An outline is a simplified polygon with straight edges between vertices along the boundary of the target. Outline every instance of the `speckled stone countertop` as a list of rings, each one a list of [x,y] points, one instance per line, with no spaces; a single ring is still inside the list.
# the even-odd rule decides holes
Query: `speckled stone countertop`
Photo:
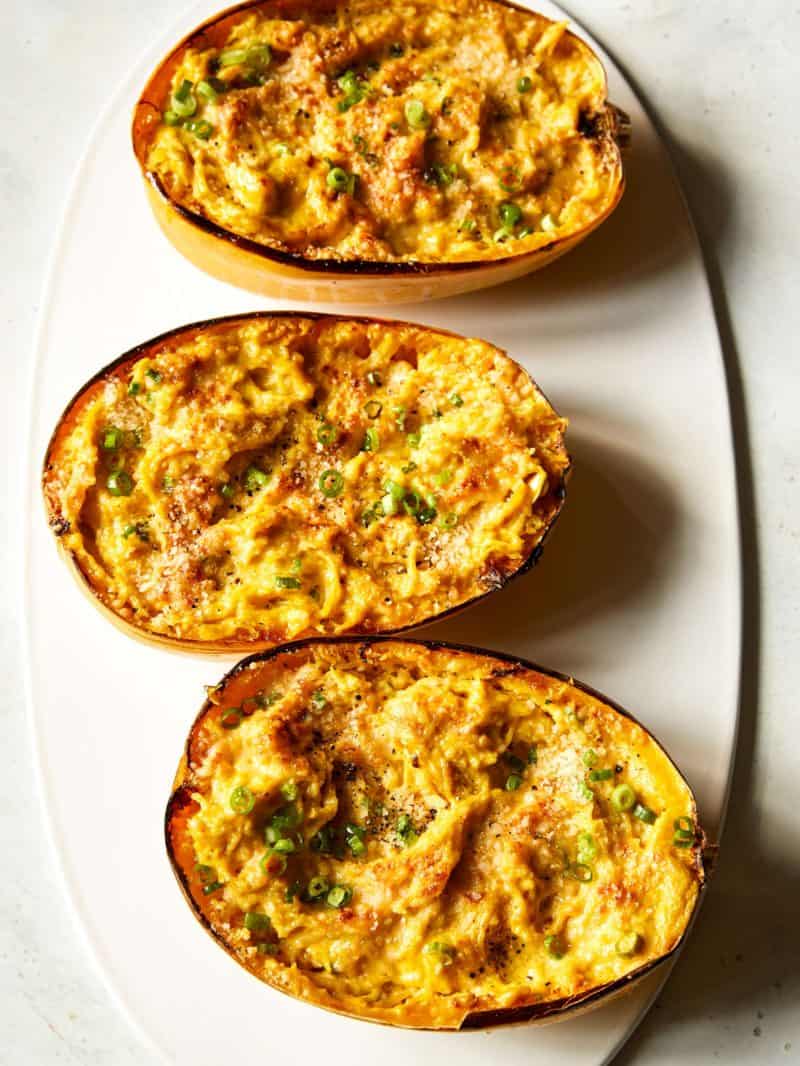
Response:
[[[720,865],[696,929],[662,996],[616,1062],[643,1064],[741,1063],[759,1066],[800,1061],[800,728],[794,695],[800,688],[800,505],[800,433],[797,347],[800,334],[800,274],[795,243],[800,215],[800,125],[797,120],[797,57],[800,50],[800,5],[782,0],[710,0],[700,5],[679,0],[574,0],[566,5],[615,55],[649,104],[668,140],[706,251],[727,362],[740,471],[745,559],[745,647],[742,724],[731,806]],[[0,775],[0,831],[5,874],[0,901],[0,1065],[143,1066],[152,1062],[108,995],[67,912],[38,808],[21,690],[15,535],[21,491],[16,460],[22,449],[28,369],[43,272],[70,180],[94,117],[128,65],[183,9],[178,0],[30,0],[0,4],[0,31],[5,44],[0,150],[3,358],[7,414],[0,424],[10,468],[2,485],[5,520],[0,526],[3,557],[11,563],[0,613],[0,642],[4,683],[2,705],[3,771]]]

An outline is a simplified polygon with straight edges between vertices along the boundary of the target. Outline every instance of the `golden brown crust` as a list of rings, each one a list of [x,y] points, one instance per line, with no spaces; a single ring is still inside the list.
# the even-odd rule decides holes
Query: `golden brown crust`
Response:
[[[200,921],[234,959],[269,985],[329,1009],[386,1024],[426,1028],[481,1027],[556,1019],[587,1009],[625,990],[677,950],[697,908],[704,882],[703,838],[690,789],[653,739],[626,713],[581,684],[514,658],[446,644],[349,638],[336,641],[306,641],[245,659],[216,686],[193,726],[166,815],[167,848],[181,887]],[[477,679],[486,690],[535,701],[531,717],[514,718],[513,751],[548,717],[565,728],[540,740],[535,765],[519,772],[524,781],[512,794],[497,785],[483,793],[470,767],[463,707],[448,704],[445,747],[458,735],[461,754],[452,763],[473,782],[446,802],[427,781],[427,803],[439,809],[429,823],[414,822],[421,834],[411,847],[396,850],[381,818],[353,814],[352,799],[366,782],[375,795],[382,769],[396,787],[382,802],[414,810],[409,794],[390,769],[369,762],[372,741],[363,733],[351,769],[333,778],[340,813],[311,785],[326,742],[326,716],[335,715],[338,758],[347,750],[352,711],[337,705],[337,684],[352,694],[355,677],[366,680],[361,699],[381,690],[392,705],[388,718],[380,697],[369,708],[367,732],[396,743],[408,732],[386,735],[387,723],[401,722],[402,686],[415,676],[414,701],[425,701],[423,679],[436,680],[440,701],[467,685],[474,714]],[[581,887],[562,879],[544,927],[539,916],[529,927],[517,916],[512,942],[501,932],[504,910],[528,861],[540,891],[555,875],[539,865],[545,856],[505,839],[507,818],[533,826],[533,841],[544,848],[553,818],[561,848],[570,849],[571,791],[550,793],[566,754],[570,730],[579,747],[594,743],[600,762],[618,760],[612,784],[593,783],[593,878]],[[230,784],[246,780],[253,786],[255,821],[268,824],[277,781],[291,781],[305,815],[304,836],[351,818],[366,827],[364,856],[329,859],[299,846],[288,870],[264,879],[247,860],[253,846],[240,818],[223,812]],[[301,895],[284,905],[282,884],[316,871],[353,888],[352,900],[340,911],[321,910]],[[634,783],[639,801],[652,805],[655,821],[646,824],[608,808],[610,792],[620,781]],[[430,740],[413,763],[416,775],[440,773],[440,735],[420,703]],[[640,943],[626,960],[608,963],[605,929],[638,929]],[[330,705],[311,711],[312,748],[301,742],[303,691],[321,683]],[[269,914],[267,958],[255,952],[254,938],[241,927],[243,909]],[[263,795],[248,771],[248,747],[258,737],[260,774],[278,773]],[[223,883],[207,895],[195,869],[213,858]],[[540,946],[548,924],[562,941],[563,962],[552,963]],[[692,823],[693,840],[671,847],[672,821],[678,815]],[[221,730],[220,722],[233,704],[244,711],[242,730]],[[415,975],[414,994],[393,992],[410,965]],[[522,954],[525,980],[519,988],[510,943]],[[324,976],[332,935],[336,938],[334,978]],[[276,765],[267,738],[275,727],[281,753]],[[254,702],[259,691],[275,695],[274,710]],[[494,922],[496,931],[476,950],[475,936]],[[445,962],[438,970],[425,961],[434,947]],[[480,862],[490,862],[496,880],[481,880]],[[531,858],[504,866],[519,846]],[[492,735],[492,717],[481,718],[484,740]],[[503,840],[500,853],[490,847],[498,833]]]
[[[334,316],[262,313],[183,327],[132,350],[94,378],[66,409],[47,451],[43,484],[49,522],[76,575],[110,616],[142,637],[189,650],[250,650],[321,633],[399,631],[465,606],[533,565],[562,506],[569,461],[562,437],[565,425],[522,369],[486,343],[405,323]],[[319,481],[327,468],[342,475],[340,495],[326,500]],[[105,487],[118,466],[130,480],[128,495],[114,498]],[[389,484],[410,494],[401,504],[382,495]],[[377,451],[363,452],[369,432],[377,433]],[[261,480],[249,486],[253,467]],[[319,443],[326,430],[336,439]]]

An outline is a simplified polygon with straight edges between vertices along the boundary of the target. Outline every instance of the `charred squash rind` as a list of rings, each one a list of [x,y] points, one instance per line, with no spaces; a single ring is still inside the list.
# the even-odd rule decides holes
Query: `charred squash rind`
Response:
[[[263,311],[219,317],[175,328],[137,345],[100,370],[73,396],[60,417],[46,450],[42,475],[43,494],[47,522],[54,534],[58,548],[81,589],[106,618],[128,635],[148,643],[188,653],[227,655],[265,650],[275,646],[275,642],[264,640],[255,643],[232,639],[218,641],[196,640],[172,637],[152,631],[121,616],[97,593],[74,553],[65,548],[62,537],[71,530],[70,523],[61,512],[59,501],[50,483],[49,477],[60,443],[70,432],[80,412],[81,405],[108,380],[125,376],[131,366],[164,344],[233,323],[276,318],[298,318],[319,321],[340,321],[393,326],[411,326],[429,333],[465,339],[452,331],[378,317],[287,311]],[[566,487],[572,468],[562,434],[559,451],[566,461],[559,481],[552,485],[550,492],[556,504],[546,527],[521,564],[511,571],[499,564],[488,565],[481,580],[483,591],[448,609],[405,626],[378,631],[360,627],[353,630],[354,635],[367,636],[409,632],[458,613],[531,570],[539,560],[566,499]],[[544,393],[524,369],[514,363],[531,381],[535,390],[557,414]],[[296,639],[318,640],[320,633],[306,632]]]
[[[401,639],[391,636],[367,637],[349,636],[320,640],[312,638],[293,642],[248,656],[231,669],[209,693],[190,729],[165,811],[165,842],[168,857],[180,889],[203,928],[240,966],[250,969],[215,927],[206,911],[199,882],[191,876],[195,861],[193,849],[184,831],[187,820],[198,806],[191,793],[203,786],[195,774],[195,743],[199,739],[203,743],[202,730],[210,715],[222,703],[226,687],[254,665],[302,653],[317,646],[360,645],[360,654],[367,655],[370,649],[379,645],[411,646],[433,651],[444,650],[456,655],[494,659],[499,665],[492,675],[497,677],[530,673],[567,684],[605,705],[640,728],[656,744],[688,791],[691,801],[689,813],[696,827],[692,850],[693,863],[698,889],[693,907],[670,949],[617,979],[576,995],[543,1002],[524,1001],[517,1006],[467,1012],[456,1029],[487,1029],[521,1024],[544,1025],[582,1014],[624,994],[681,950],[699,911],[719,846],[709,843],[699,823],[694,795],[678,767],[658,741],[630,712],[592,687],[565,674],[508,654],[450,642]],[[408,1018],[406,1024],[378,1016],[353,1013],[330,1002],[313,1001],[315,1005],[334,1012],[379,1024],[420,1029],[440,1028]],[[277,985],[270,985],[279,991],[295,994]]]
[[[143,175],[148,202],[162,231],[179,252],[200,269],[214,277],[260,295],[316,301],[389,303],[442,298],[502,283],[543,268],[582,242],[614,212],[625,190],[622,152],[629,146],[631,126],[629,115],[606,100],[603,109],[585,118],[590,124],[584,132],[607,158],[618,176],[615,192],[605,209],[584,227],[537,248],[503,258],[453,262],[383,261],[354,258],[314,259],[295,252],[281,250],[237,234],[173,200],[158,177],[147,165],[147,154],[153,136],[162,120],[162,108],[174,71],[190,46],[220,47],[238,18],[250,9],[264,5],[265,0],[247,0],[216,15],[185,36],[160,63],[146,85],[135,108],[132,123],[132,146]],[[533,11],[509,0],[493,0],[502,6],[532,15]],[[579,37],[567,30],[567,36],[579,43],[603,70],[600,60]],[[284,0],[272,0],[278,9],[292,6]],[[335,6],[323,0],[319,7]]]

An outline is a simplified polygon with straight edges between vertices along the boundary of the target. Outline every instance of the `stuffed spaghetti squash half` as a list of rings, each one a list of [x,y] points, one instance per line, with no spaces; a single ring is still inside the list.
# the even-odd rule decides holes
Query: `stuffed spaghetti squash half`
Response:
[[[704,882],[703,841],[691,790],[657,742],[627,714],[578,682],[508,657],[453,645],[351,639],[302,642],[245,659],[214,688],[191,730],[166,812],[166,842],[175,873],[198,919],[239,964],[272,987],[327,1009],[398,1026],[444,1029],[559,1018],[619,993],[676,950],[696,909]]]
[[[620,145],[627,134],[627,119],[607,102],[605,72],[591,49],[561,24],[502,0],[415,0],[398,6],[371,0],[257,0],[226,11],[201,26],[176,47],[151,77],[136,108],[132,141],[158,221],[179,249],[209,273],[261,293],[302,298],[383,301],[447,295],[502,281],[544,265],[580,241],[612,212],[624,189]]]
[[[128,352],[84,387],[62,417],[47,451],[43,488],[51,527],[71,564],[100,605],[139,635],[198,651],[254,650],[304,636],[388,632],[422,624],[488,593],[534,563],[561,508],[569,460],[564,443],[565,425],[525,371],[489,343],[405,323],[300,314],[262,313],[184,327]]]

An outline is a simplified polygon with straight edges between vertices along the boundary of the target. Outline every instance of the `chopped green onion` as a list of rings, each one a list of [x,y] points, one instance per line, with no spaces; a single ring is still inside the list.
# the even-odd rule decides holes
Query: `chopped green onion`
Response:
[[[378,432],[374,428],[370,427],[365,432],[365,436],[360,450],[366,452],[375,452],[379,450],[380,442]]]
[[[413,845],[418,839],[418,835],[412,822],[410,816],[404,813],[400,815],[396,824],[396,832],[400,841],[404,846],[409,847]]]
[[[641,803],[637,803],[634,807],[632,811],[633,816],[646,824],[653,824],[656,820],[657,816],[655,812]]]
[[[102,440],[102,447],[106,450],[114,450],[118,448],[122,445],[124,437],[122,430],[112,426],[107,428],[104,432]]]
[[[441,525],[446,529],[453,529],[458,523],[458,515],[454,512],[450,512],[442,516],[441,521]]]
[[[259,954],[272,956],[278,953],[278,944],[270,941],[261,941],[256,944],[256,948]]]
[[[517,774],[512,774],[507,777],[504,787],[506,791],[515,791],[519,789],[522,784],[522,777]]]
[[[321,474],[318,482],[318,486],[323,495],[329,498],[337,497],[341,492],[344,485],[344,480],[340,472],[334,469],[327,469]]]
[[[110,494],[116,497],[129,496],[133,489],[133,481],[130,475],[124,470],[119,470],[111,473],[108,477],[106,483],[107,488]]]
[[[672,825],[677,835],[686,839],[693,838],[695,834],[695,828],[693,820],[685,815],[676,819]]]
[[[613,770],[609,768],[603,768],[605,769],[592,770],[589,775],[590,781],[597,782],[611,779],[614,774]]]
[[[269,916],[259,912],[247,912],[244,916],[244,925],[246,929],[252,932],[263,932],[271,929],[272,924]]]
[[[579,864],[583,864],[591,862],[596,857],[597,851],[597,846],[594,838],[592,834],[588,832],[583,832],[578,835],[577,842],[577,859]]]
[[[262,858],[260,864],[263,872],[268,875],[282,875],[286,871],[288,863],[285,856],[270,849]]]
[[[510,767],[514,771],[518,773],[524,772],[525,764],[523,760],[510,751],[503,752],[503,759]]]
[[[288,576],[279,576],[275,578],[275,584],[277,588],[287,590],[299,590],[301,587],[301,582],[299,578]]]
[[[170,494],[173,492],[175,484],[175,479],[169,475],[165,475],[162,480],[162,489],[166,494]]]
[[[303,821],[303,816],[301,812],[294,803],[288,803],[273,814],[271,821],[272,826],[282,832],[296,828]]]
[[[565,953],[565,949],[561,938],[557,935],[549,935],[544,938],[544,946],[550,956],[555,959],[562,959]]]
[[[326,422],[319,427],[316,434],[318,442],[326,446],[333,444],[338,438],[338,431],[336,427],[331,424]]]
[[[450,395],[449,399],[453,406],[458,407],[462,406],[464,402],[460,394],[454,392]]]
[[[617,941],[616,948],[617,953],[623,956],[632,956],[638,951],[641,945],[641,938],[639,934],[635,932],[627,932]]]
[[[121,536],[125,539],[136,533],[142,541],[148,542],[149,536],[147,529],[147,523],[141,521],[137,523],[126,525]]]
[[[578,862],[568,867],[566,871],[567,876],[582,883],[589,883],[593,878],[593,871],[587,864]]]
[[[597,761],[597,756],[593,749],[588,749],[584,754],[582,760],[585,766],[590,767],[594,766]]]
[[[408,464],[404,465],[401,469],[403,473],[411,473],[417,469],[417,463],[411,460]]]
[[[216,880],[216,870],[211,866],[203,864],[196,864],[194,870],[202,884],[209,884]]]
[[[135,381],[131,381],[127,390],[129,395],[133,396],[138,395],[141,391],[141,384]]]
[[[330,885],[326,878],[320,876],[310,879],[308,886],[308,894],[311,899],[317,899],[325,895],[330,890]]]
[[[340,885],[334,885],[328,892],[326,896],[326,903],[331,907],[336,909],[340,908],[348,903],[352,897],[352,889],[346,886]]]
[[[244,485],[247,492],[250,493],[257,491],[267,485],[269,481],[269,474],[254,465],[250,465],[245,471],[244,480]]]
[[[421,101],[413,99],[406,101],[404,108],[404,112],[406,120],[412,129],[420,130],[426,128],[430,122],[430,117]]]
[[[330,169],[326,180],[328,187],[337,192],[348,192],[351,196],[355,192],[356,175],[350,174],[341,167],[335,166]]]
[[[208,896],[222,888],[224,883],[215,880],[208,884],[204,885],[203,890],[202,889],[204,895]]]
[[[167,109],[163,114],[163,120],[166,125],[174,127],[180,125],[182,121],[181,116],[171,109]]]
[[[517,81],[517,90],[520,94],[524,94],[530,91],[532,87],[532,79],[528,76],[522,76]]]
[[[145,375],[156,384],[159,384],[162,380],[162,376],[160,372],[153,368],[149,368],[145,371]]]
[[[405,494],[405,490],[403,486],[392,480],[387,480],[384,485],[384,491],[392,496],[396,500],[401,500]]]
[[[382,410],[382,404],[376,400],[369,400],[363,409],[370,419],[374,419],[378,418]]]
[[[231,793],[229,801],[230,807],[235,813],[244,814],[250,813],[253,809],[255,802],[255,797],[252,791],[245,786],[239,785]]]
[[[371,385],[377,387],[381,386],[382,382],[381,376],[377,370],[371,370],[367,373],[366,378],[367,382]]]
[[[420,508],[416,516],[418,524],[425,525],[432,523],[438,514],[436,507],[429,503],[425,506]]]
[[[181,118],[187,118],[194,114],[197,108],[197,102],[192,90],[192,84],[189,80],[184,80],[179,88],[173,93],[171,101],[171,110]]]
[[[457,176],[457,168],[455,164],[447,165],[436,163],[425,169],[423,176],[424,180],[429,184],[445,187],[451,185]]]
[[[594,793],[592,789],[587,786],[586,781],[580,780],[578,784],[578,795],[585,801],[590,801],[594,799]]]
[[[407,434],[407,440],[409,447],[415,448],[420,446],[421,440],[421,432],[414,432]]]
[[[457,228],[459,232],[470,232],[474,230],[476,225],[474,219],[468,218],[464,218],[459,224]]]
[[[403,406],[399,406],[394,409],[395,423],[398,430],[402,432],[405,428],[406,408]]]
[[[321,690],[317,690],[312,694],[311,701],[316,708],[320,709],[326,705],[328,701],[324,694]]]
[[[683,848],[691,848],[694,844],[694,839],[684,837],[679,834],[675,834],[672,842],[674,847]]]
[[[293,853],[296,849],[294,841],[286,837],[281,837],[274,843],[273,848],[274,852],[284,855]]]
[[[230,482],[225,482],[220,488],[220,492],[223,497],[228,500],[232,498],[235,493],[235,489],[234,485]]]
[[[197,92],[207,103],[214,103],[218,98],[220,93],[219,84],[216,79],[212,80],[201,80],[197,86]]]
[[[230,730],[238,727],[243,719],[243,714],[240,708],[227,708],[222,713],[220,717],[220,724],[225,730]]]
[[[614,808],[619,811],[628,811],[633,807],[636,801],[636,796],[634,791],[629,784],[619,784],[613,791],[610,798],[611,803]]]
[[[186,129],[197,137],[202,140],[208,140],[214,131],[213,125],[205,119],[187,121],[185,125]]]
[[[342,76],[337,79],[337,83],[344,95],[337,105],[339,111],[343,113],[363,100],[367,92],[367,88],[364,83],[360,80],[354,71],[348,70]]]
[[[225,68],[230,66],[241,65],[245,64],[248,59],[248,50],[240,48],[225,49],[218,55],[217,63],[220,68]]]
[[[280,787],[280,792],[285,799],[291,802],[295,801],[298,797],[298,788],[295,781],[285,781]]]
[[[363,827],[352,824],[347,824],[344,828],[345,842],[350,849],[353,855],[357,857],[364,854],[366,850],[365,836],[366,832]]]
[[[521,220],[522,216],[522,212],[519,206],[512,202],[504,202],[499,205],[498,212],[502,225],[507,231],[511,231]]]
[[[502,173],[499,179],[500,187],[507,192],[512,192],[518,190],[520,186],[520,177],[518,172],[515,168],[507,167]]]
[[[267,43],[250,47],[246,53],[246,61],[247,65],[254,69],[261,70],[265,69],[270,64],[272,57],[271,47]]]
[[[453,478],[453,472],[448,469],[443,469],[435,474],[435,479],[438,485],[443,486],[448,485]]]

